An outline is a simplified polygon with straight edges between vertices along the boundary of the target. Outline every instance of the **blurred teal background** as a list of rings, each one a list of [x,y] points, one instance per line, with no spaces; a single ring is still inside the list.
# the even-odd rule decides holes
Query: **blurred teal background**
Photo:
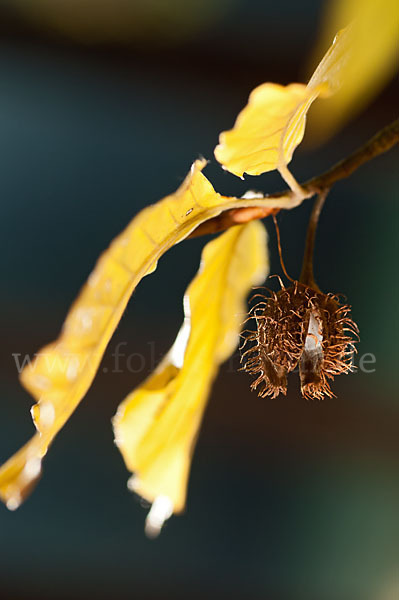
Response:
[[[397,151],[392,151],[368,164],[332,191],[322,215],[317,240],[316,273],[322,290],[345,293],[361,330],[360,357],[369,352],[376,356],[375,373],[360,372],[334,381],[335,399],[313,404],[300,398],[296,375],[290,378],[288,397],[262,401],[249,391],[249,377],[235,371],[237,356],[224,367],[213,390],[194,457],[186,515],[171,519],[157,541],[146,540],[142,529],[146,512],[126,489],[127,472],[113,441],[110,420],[120,400],[147,375],[171,344],[182,319],[182,294],[198,266],[204,239],[189,240],[163,257],[156,272],[140,284],[112,341],[91,391],[54,443],[46,459],[43,478],[29,500],[15,514],[0,505],[0,593],[9,600],[102,598],[173,599],[221,598],[253,600],[392,600],[399,595],[399,439],[396,258],[398,233],[398,202]],[[213,2],[58,2],[4,1],[0,3],[0,152],[1,188],[0,247],[1,296],[0,301],[0,461],[6,460],[33,432],[29,411],[32,400],[20,386],[13,353],[32,354],[57,335],[70,304],[101,252],[140,209],[176,189],[199,154],[212,160],[205,172],[220,193],[239,195],[254,187],[268,193],[283,187],[275,173],[241,181],[217,167],[212,154],[219,132],[230,127],[252,88],[265,80],[287,83],[306,79],[305,67],[322,13],[323,2],[236,0]],[[291,168],[299,180],[313,176],[350,152],[397,116],[398,89],[391,84],[370,107],[323,147],[312,148],[309,141],[297,151]],[[279,217],[288,272],[298,277],[310,203]],[[135,372],[112,373],[113,353],[120,342]],[[268,220],[272,272],[280,272],[273,228]]]

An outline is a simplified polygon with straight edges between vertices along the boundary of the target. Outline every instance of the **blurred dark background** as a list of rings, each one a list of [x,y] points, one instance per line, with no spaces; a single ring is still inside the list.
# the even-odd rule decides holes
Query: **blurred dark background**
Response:
[[[113,441],[110,419],[119,403],[150,371],[171,344],[182,319],[182,294],[197,269],[204,238],[186,241],[163,257],[156,272],[140,284],[112,341],[92,389],[52,446],[44,465],[44,477],[31,497],[15,514],[0,505],[0,594],[9,599],[131,598],[144,599],[217,598],[265,600],[394,600],[399,592],[399,440],[396,259],[398,231],[397,153],[391,150],[334,187],[323,212],[317,240],[316,273],[322,290],[345,293],[362,332],[358,359],[370,352],[376,360],[355,374],[335,380],[336,399],[310,403],[300,398],[298,378],[291,376],[288,397],[262,401],[249,391],[249,377],[236,371],[237,355],[223,368],[213,391],[193,460],[186,515],[170,519],[159,539],[148,541],[143,534],[144,510],[126,488],[127,472]],[[323,8],[322,1],[205,0],[201,2],[110,0],[97,1],[3,0],[0,4],[0,154],[1,186],[0,251],[1,290],[0,335],[0,461],[6,460],[34,432],[29,413],[32,400],[19,384],[14,354],[32,354],[57,335],[66,312],[99,254],[139,210],[177,188],[196,156],[212,159],[205,172],[219,192],[238,195],[253,187],[270,192],[284,187],[275,173],[241,181],[216,166],[212,153],[220,131],[230,127],[252,88],[263,81],[307,81],[306,63],[316,38]],[[397,88],[391,83],[372,105],[323,146],[314,148],[309,140],[297,151],[291,167],[299,181],[318,173],[350,152],[396,116]],[[279,216],[288,272],[298,277],[310,202]],[[271,272],[280,272],[273,229],[269,221]],[[121,359],[122,373],[112,373],[117,344],[127,356]]]

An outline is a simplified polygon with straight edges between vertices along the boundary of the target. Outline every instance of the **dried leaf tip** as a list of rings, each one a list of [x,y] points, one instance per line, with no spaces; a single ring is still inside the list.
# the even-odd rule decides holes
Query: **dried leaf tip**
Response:
[[[157,537],[160,533],[165,521],[171,517],[173,513],[173,505],[169,497],[160,495],[156,498],[151,507],[145,521],[145,532],[148,538],[153,539]]]
[[[276,398],[280,393],[287,394],[287,374],[299,367],[302,397],[321,400],[324,396],[335,397],[327,381],[342,373],[348,373],[353,370],[352,358],[358,336],[358,328],[350,316],[350,306],[341,305],[337,296],[330,293],[326,294],[296,281],[289,288],[284,287],[278,292],[269,291],[269,295],[262,298],[251,310],[247,320],[255,320],[256,330],[248,333],[241,348],[242,369],[257,377],[250,386],[252,390],[258,389],[258,396]],[[247,343],[251,346],[246,349]]]

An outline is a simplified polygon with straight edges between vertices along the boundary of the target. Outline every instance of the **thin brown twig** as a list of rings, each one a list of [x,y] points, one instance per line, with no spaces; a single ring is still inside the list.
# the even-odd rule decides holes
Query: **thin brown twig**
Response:
[[[348,177],[363,164],[386,152],[399,142],[399,118],[380,131],[367,142],[348,157],[340,161],[327,171],[309,180],[301,185],[305,193],[303,199],[308,199],[329,189],[337,182]],[[228,210],[217,216],[203,223],[191,233],[190,238],[225,230],[232,226],[263,218],[277,213],[282,209],[266,207],[247,207]],[[264,197],[271,200],[284,196],[288,199],[297,197],[297,193],[291,190],[282,191]]]
[[[277,242],[280,261],[281,267],[286,278],[293,283],[295,283],[295,281],[288,275],[283,258],[282,251],[281,243],[280,230],[278,224],[277,219],[275,215],[273,215],[273,219],[276,232]]]

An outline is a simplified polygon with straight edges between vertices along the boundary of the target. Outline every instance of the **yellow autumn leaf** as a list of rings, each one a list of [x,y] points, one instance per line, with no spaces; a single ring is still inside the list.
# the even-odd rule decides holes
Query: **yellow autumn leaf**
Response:
[[[181,512],[185,506],[187,482],[193,448],[206,404],[210,388],[219,366],[235,349],[246,312],[245,299],[251,287],[263,281],[267,274],[266,232],[261,222],[255,221],[246,225],[234,227],[208,244],[204,249],[200,269],[187,290],[184,300],[185,320],[174,345],[154,373],[122,402],[113,421],[116,441],[128,469],[135,474],[129,481],[129,487],[153,505],[147,518],[146,531],[151,535],[158,533],[163,521],[174,512]]]
[[[291,198],[283,196],[277,199],[241,199],[224,197],[217,193],[202,172],[206,162],[202,160],[194,163],[187,178],[175,193],[141,211],[115,240],[98,261],[86,284],[70,310],[58,339],[40,351],[35,359],[23,372],[21,378],[22,383],[38,402],[32,409],[32,416],[38,433],[18,452],[0,468],[0,498],[11,508],[16,508],[27,495],[40,474],[42,457],[46,454],[49,445],[68,419],[90,387],[108,343],[121,317],[133,291],[142,278],[155,270],[158,260],[168,249],[188,236],[198,225],[228,209],[258,206],[272,208],[290,208],[298,204]]]
[[[273,83],[265,83],[254,89],[250,95],[248,103],[238,116],[233,129],[221,133],[218,145],[215,149],[215,156],[225,169],[240,177],[246,173],[252,175],[259,175],[265,172],[278,169],[283,177],[293,190],[301,194],[300,188],[287,168],[287,164],[291,161],[294,151],[303,139],[307,113],[314,100],[319,96],[328,96],[336,92],[341,84],[340,69],[345,61],[349,42],[349,30],[342,30],[336,37],[307,85],[296,83],[284,86]]]
[[[364,107],[381,89],[398,70],[399,30],[399,2],[395,0],[335,0],[328,2],[320,37],[315,50],[315,58],[337,29],[351,23],[351,37],[344,67],[339,76],[344,82],[339,91],[323,105],[316,106],[311,118],[312,134],[319,140],[330,134],[353,114]]]

